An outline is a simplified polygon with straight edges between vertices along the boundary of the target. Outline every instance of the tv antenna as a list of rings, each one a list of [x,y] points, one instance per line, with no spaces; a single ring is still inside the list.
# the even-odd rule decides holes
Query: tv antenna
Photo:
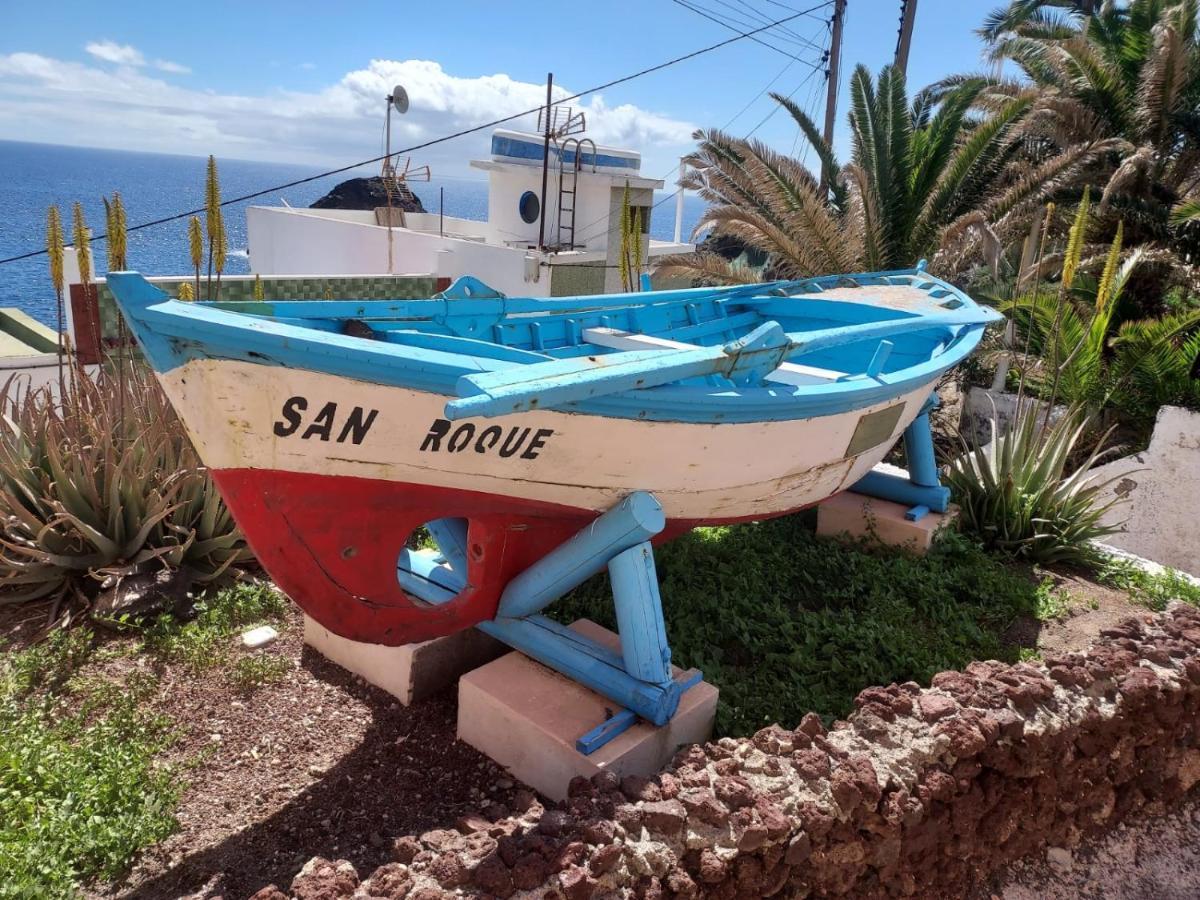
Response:
[[[551,139],[560,139],[572,135],[581,133],[586,130],[586,118],[584,113],[567,106],[559,105],[541,108],[538,113],[537,132],[548,135]],[[547,108],[549,112],[549,124],[547,127]]]

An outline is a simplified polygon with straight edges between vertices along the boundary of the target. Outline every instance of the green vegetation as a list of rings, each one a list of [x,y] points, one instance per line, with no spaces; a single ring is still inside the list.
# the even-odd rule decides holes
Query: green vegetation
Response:
[[[144,366],[124,363],[117,372],[102,371],[94,378],[74,365],[61,403],[48,387],[30,390],[14,379],[0,389],[0,504],[0,604],[42,598],[85,601],[96,596],[103,580],[182,566],[201,583],[229,581],[252,557],[164,393]]]
[[[155,758],[173,739],[168,719],[144,710],[141,703],[154,688],[154,678],[134,673],[120,685],[101,679],[88,679],[76,674],[88,658],[93,636],[88,630],[58,631],[40,646],[7,656],[0,665],[0,873],[0,897],[70,897],[78,883],[97,877],[113,877],[123,872],[139,849],[167,837],[177,826],[171,813],[181,788],[171,771],[156,764]]]
[[[1128,593],[1131,599],[1156,611],[1163,611],[1171,601],[1180,601],[1200,606],[1200,584],[1172,569],[1166,569],[1156,574],[1149,573],[1119,557],[1108,557],[1098,571],[1098,580]]]
[[[700,147],[688,158],[691,168],[680,184],[700,194],[711,205],[696,227],[766,255],[769,277],[791,278],[838,272],[886,270],[914,265],[920,257],[957,257],[972,239],[981,237],[998,253],[997,241],[987,224],[998,215],[1038,206],[1061,178],[1085,165],[1093,151],[1077,153],[1048,167],[1030,168],[1017,161],[1033,99],[1024,94],[993,105],[984,121],[978,123],[970,110],[981,103],[988,81],[971,77],[937,93],[927,88],[909,100],[903,74],[887,66],[875,80],[861,64],[853,74],[850,86],[851,162],[843,168],[811,119],[787,96],[770,95],[788,111],[817,153],[822,172],[818,182],[799,159],[775,152],[759,141],[739,139],[714,128],[700,132]],[[673,256],[666,264],[671,273],[733,282],[758,280],[764,273],[732,266],[714,253]]]
[[[1078,445],[1091,426],[1090,420],[1073,410],[1051,423],[1034,406],[1024,405],[1006,430],[993,416],[991,445],[971,449],[963,440],[962,453],[951,461],[945,479],[961,509],[959,527],[991,549],[1020,558],[1043,563],[1089,564],[1095,557],[1090,542],[1118,530],[1101,522],[1115,501],[1101,501],[1100,494],[1105,484],[1087,472],[1105,444],[1102,437],[1080,465],[1069,466]]]
[[[149,652],[167,662],[181,662],[194,669],[201,670],[230,664],[231,638],[253,626],[280,619],[286,610],[287,599],[267,583],[241,583],[196,602],[196,617],[182,622],[170,614],[161,615],[144,633],[144,646]]]
[[[169,718],[155,711],[150,701],[158,688],[157,676],[138,670],[114,680],[103,664],[141,650],[164,664],[178,664],[204,671],[221,666],[225,679],[245,692],[281,678],[293,665],[288,658],[264,652],[234,656],[238,632],[265,621],[278,620],[287,602],[268,585],[243,584],[213,594],[199,603],[199,615],[189,623],[162,615],[144,631],[141,642],[103,644],[89,628],[55,629],[46,640],[27,649],[0,656],[0,898],[70,897],[80,885],[98,878],[115,878],[125,871],[139,850],[168,836],[177,828],[173,813],[182,789],[177,769],[163,765],[161,755],[174,741],[175,730]]]
[[[1089,248],[1090,267],[1101,267],[1104,246],[1124,219],[1129,247],[1145,247],[1155,266],[1143,296],[1142,316],[1153,313],[1167,283],[1195,286],[1200,279],[1200,181],[1196,177],[1200,154],[1200,52],[1196,0],[1133,0],[1127,3],[1081,3],[1070,0],[1013,0],[990,16],[980,31],[992,60],[1013,62],[1022,78],[992,85],[994,102],[1031,93],[1036,97],[1036,116],[1031,119],[1030,149],[1048,160],[1084,147],[1105,146],[1083,178],[1062,187],[1076,193],[1088,182],[1101,191],[1100,222],[1093,233],[1105,243]]]
[[[1037,605],[1036,586],[1021,570],[1009,568],[954,534],[946,535],[927,557],[915,558],[901,551],[816,538],[800,515],[754,524],[699,529],[655,550],[667,628],[677,666],[700,668],[721,690],[716,727],[717,735],[744,735],[773,722],[795,725],[810,709],[828,718],[846,714],[855,695],[866,686],[911,680],[926,682],[937,672],[983,658],[1017,659],[1017,649],[1004,646],[999,635],[1020,615],[1033,615]],[[550,611],[564,623],[583,616],[614,628],[611,596],[606,577],[587,582]]]

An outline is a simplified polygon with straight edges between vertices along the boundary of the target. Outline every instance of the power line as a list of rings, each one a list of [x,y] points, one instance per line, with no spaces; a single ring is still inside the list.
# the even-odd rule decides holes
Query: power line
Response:
[[[747,37],[761,45],[804,64],[817,68],[816,64],[800,58],[779,47],[753,36],[758,33],[775,27],[779,22],[746,32],[742,32],[739,27],[728,22],[684,0],[671,0],[676,4],[737,33],[743,37]],[[833,0],[826,1],[803,12],[810,12],[828,5]],[[802,12],[781,21],[785,22],[804,14]]]
[[[801,10],[762,27],[738,34],[727,39],[557,100],[560,104],[637,79],[711,52],[763,32],[827,5],[832,0],[826,0],[806,10]],[[376,157],[222,201],[220,205],[224,207],[349,171],[388,159],[388,153]],[[539,106],[402,149],[389,155],[392,157],[404,155],[510,122],[537,112],[544,107]],[[201,207],[130,226],[126,232],[132,232],[180,220],[206,211],[206,207]],[[0,265],[44,255],[48,252],[45,248],[0,259]],[[90,238],[90,244],[107,238],[107,232]]]

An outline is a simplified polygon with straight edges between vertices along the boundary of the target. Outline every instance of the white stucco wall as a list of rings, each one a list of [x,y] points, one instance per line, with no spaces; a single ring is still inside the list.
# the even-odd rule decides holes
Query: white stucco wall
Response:
[[[388,261],[389,228],[285,208],[251,207],[246,211],[251,270],[262,275],[340,275],[409,274],[456,278],[463,275],[477,276],[499,291],[516,296],[547,296],[549,280],[538,273],[537,280],[527,280],[526,254],[522,250],[401,228],[391,229],[393,263],[389,274]]]
[[[1107,497],[1120,497],[1128,501],[1117,506],[1106,516],[1109,524],[1121,524],[1122,531],[1105,539],[1106,543],[1162,564],[1200,577],[1200,528],[1196,521],[1197,503],[1200,499],[1200,413],[1176,407],[1164,407],[1159,411],[1150,445],[1146,451],[1100,466],[1092,471],[1103,479],[1111,480],[1105,489]]]

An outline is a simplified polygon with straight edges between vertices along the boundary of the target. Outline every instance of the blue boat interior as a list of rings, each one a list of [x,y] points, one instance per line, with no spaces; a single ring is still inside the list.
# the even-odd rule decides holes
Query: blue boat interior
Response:
[[[490,416],[557,407],[614,416],[693,421],[747,421],[820,415],[882,402],[933,379],[963,359],[978,343],[984,327],[1001,316],[919,267],[910,270],[744,285],[560,298],[509,298],[468,275],[430,299],[387,301],[345,300],[187,303],[171,300],[135,273],[112,273],[108,282],[155,367],[163,372],[194,358],[226,358],[305,368],[460,397],[447,404],[447,417]]]
[[[307,328],[517,365],[616,353],[620,349],[590,341],[587,331],[604,328],[702,347],[727,345],[768,322],[777,322],[786,334],[801,335],[869,323],[902,322],[975,305],[954,287],[916,271],[857,276],[841,276],[753,286],[753,290],[720,288],[559,299],[509,300],[474,279],[463,279],[430,301],[339,301],[233,302],[209,304],[223,310]],[[966,325],[931,322],[926,329],[906,331],[887,338],[893,346],[874,374],[892,374],[942,355]],[[829,373],[828,381],[865,376],[882,340],[874,336],[808,352],[802,347],[784,357],[785,361]],[[903,287],[926,298],[903,309],[872,301],[871,287]],[[824,299],[822,294],[837,289],[861,292],[862,300]],[[713,385],[713,375],[678,380],[679,384]],[[438,300],[457,300],[460,308],[446,315]]]

